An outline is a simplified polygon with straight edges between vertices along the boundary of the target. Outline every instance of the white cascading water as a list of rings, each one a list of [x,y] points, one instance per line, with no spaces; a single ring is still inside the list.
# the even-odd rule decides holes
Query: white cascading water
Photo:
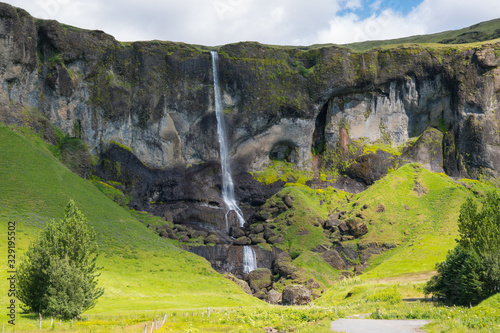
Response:
[[[242,212],[236,202],[234,194],[234,186],[231,174],[230,163],[228,152],[225,123],[221,96],[219,84],[217,64],[218,62],[218,53],[215,51],[211,51],[214,83],[215,107],[217,122],[218,137],[220,148],[220,153],[222,173],[222,197],[226,207],[226,212],[225,216],[226,222],[226,232],[229,232],[229,226],[231,223],[231,212],[234,212],[238,221],[239,226],[243,228],[245,221]],[[257,268],[255,250],[249,246],[244,246],[243,255],[243,268],[245,274]]]
[[[254,270],[257,269],[256,255],[254,249],[250,246],[244,246],[243,253],[243,271],[245,274],[249,273]]]
[[[225,123],[222,103],[219,85],[217,65],[218,55],[216,51],[211,51],[213,69],[215,100],[215,108],[217,120],[218,137],[219,141],[222,173],[222,197],[226,207],[226,231],[229,232],[229,222],[231,210],[235,213],[240,227],[244,226],[245,221],[242,213],[236,202],[234,195],[234,186],[231,174],[230,163],[227,144]]]

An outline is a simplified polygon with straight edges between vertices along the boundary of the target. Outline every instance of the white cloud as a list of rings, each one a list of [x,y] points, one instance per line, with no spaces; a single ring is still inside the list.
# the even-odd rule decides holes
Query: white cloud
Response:
[[[364,40],[394,38],[417,34],[430,33],[465,27],[478,22],[500,17],[500,0],[490,0],[473,1],[465,0],[424,0],[407,15],[401,13],[401,3],[397,1],[365,0],[272,0],[143,0],[139,1],[133,0],[5,0],[10,3],[28,10],[35,17],[55,19],[64,23],[88,29],[100,29],[124,41],[160,39],[208,45],[218,45],[232,42],[252,40],[272,44],[283,44],[346,43]],[[362,19],[353,13],[339,16],[339,11],[361,9],[364,4],[377,13]],[[388,4],[392,4],[393,8],[383,9]]]
[[[374,1],[374,2],[370,4],[370,8],[374,11],[378,11],[381,8],[382,0],[378,0]]]
[[[362,7],[361,2],[361,0],[344,0],[342,1],[343,5],[342,7],[345,9],[354,10],[358,9]]]
[[[342,17],[334,17],[329,24],[329,28],[318,32],[317,37],[318,43],[335,43],[339,44],[371,40],[389,39],[421,34],[433,33],[466,27],[484,21],[500,17],[500,2],[496,0],[486,0],[479,2],[456,0],[425,0],[405,16],[390,9],[383,10],[380,14],[371,16],[361,21],[356,15],[349,15]],[[377,1],[371,4],[376,8],[382,3]]]

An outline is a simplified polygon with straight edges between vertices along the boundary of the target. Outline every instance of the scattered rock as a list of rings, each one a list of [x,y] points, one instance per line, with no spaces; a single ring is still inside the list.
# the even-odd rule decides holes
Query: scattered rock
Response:
[[[289,253],[287,252],[283,252],[278,255],[274,262],[273,268],[276,274],[278,274],[282,277],[289,278],[293,278],[295,277],[296,267],[293,265],[291,257]]]
[[[275,230],[271,229],[266,229],[264,233],[264,237],[267,241],[268,240],[271,238],[275,237],[277,234]]]
[[[368,231],[367,225],[366,224],[359,221],[359,219],[352,219],[347,221],[347,224],[352,233],[355,237],[359,237],[367,233]]]
[[[345,233],[349,231],[349,228],[345,222],[342,222],[342,223],[338,225],[339,230],[343,233]]]
[[[278,235],[273,237],[272,237],[268,239],[268,243],[273,244],[280,244],[284,242],[284,238],[283,235]]]
[[[283,198],[284,203],[285,203],[288,208],[292,208],[293,204],[293,200],[289,195],[285,195]]]
[[[264,232],[264,228],[265,229],[263,224],[257,224],[250,232],[250,234],[258,234]]]
[[[247,245],[251,244],[251,240],[248,237],[244,236],[233,241],[233,244],[236,245]]]
[[[256,292],[257,292],[263,289],[267,290],[267,288],[271,286],[272,283],[271,278],[272,274],[270,270],[266,268],[259,268],[250,272],[248,278],[250,287]]]
[[[386,211],[384,210],[386,210],[384,205],[383,204],[379,204],[376,210],[377,213],[381,213]]]
[[[239,279],[232,274],[230,273],[228,274],[226,274],[225,277],[230,280],[237,284],[241,289],[247,293],[247,294],[252,295],[252,291],[250,288],[250,287],[246,281]]]
[[[239,238],[245,236],[245,234],[244,230],[238,227],[234,226],[232,226],[230,231],[230,235],[235,238]]]
[[[252,234],[249,236],[252,243],[253,244],[267,243],[265,242],[267,241],[263,238],[263,234],[261,233],[259,234]]]
[[[280,304],[282,300],[282,296],[280,293],[273,289],[274,290],[269,291],[267,295],[268,302],[271,304],[275,305]]]
[[[311,302],[312,298],[311,291],[304,286],[300,285],[291,285],[285,287],[283,291],[282,297],[282,301],[283,305],[303,305]]]
[[[328,247],[324,246],[326,245],[319,245],[315,247],[315,248],[311,250],[312,252],[323,253],[327,251],[328,251]]]
[[[269,212],[267,211],[261,211],[253,215],[256,220],[265,221],[269,219],[270,219],[271,216]]]
[[[306,282],[306,286],[313,289],[316,289],[321,287],[319,283],[318,282],[311,278],[312,279],[310,279]]]
[[[405,210],[409,210],[409,207],[405,204],[402,205]]]
[[[195,231],[192,235],[193,238],[203,237],[204,238],[208,236],[208,233],[204,231]]]
[[[336,250],[329,250],[325,252],[322,255],[323,260],[335,269],[342,270],[346,269],[346,264],[339,254]]]
[[[359,264],[356,264],[355,269],[354,267],[354,272],[358,274],[357,275],[361,274],[365,269],[364,269],[363,265]]]
[[[342,221],[336,218],[329,218],[326,222],[325,220],[324,227],[326,229],[330,229],[330,230],[334,228],[335,227],[339,226],[342,222]]]
[[[214,244],[219,244],[220,241],[217,235],[212,234],[208,236],[207,236],[204,241],[205,244],[213,243]]]

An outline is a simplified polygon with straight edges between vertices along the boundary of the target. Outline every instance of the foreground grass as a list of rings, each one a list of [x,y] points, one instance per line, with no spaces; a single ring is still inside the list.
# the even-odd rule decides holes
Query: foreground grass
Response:
[[[328,332],[332,320],[366,313],[370,319],[424,319],[432,322],[424,327],[425,332],[497,332],[500,328],[500,295],[495,295],[473,308],[444,306],[438,303],[425,301],[407,302],[405,298],[422,296],[421,290],[422,284],[409,282],[390,284],[383,284],[363,281],[357,277],[340,283],[311,305],[291,307],[267,306],[250,307],[210,308],[210,317],[207,308],[160,311],[138,311],[125,314],[91,314],[88,318],[84,315],[80,320],[59,322],[55,320],[51,327],[51,318],[46,318],[42,323],[42,331],[75,332],[142,332],[146,325],[149,333],[154,320],[159,326],[155,332],[262,332],[264,327],[272,327],[281,331],[292,332]],[[16,331],[31,332],[39,332],[39,322],[36,316],[22,316]],[[9,326],[7,332],[14,331]]]

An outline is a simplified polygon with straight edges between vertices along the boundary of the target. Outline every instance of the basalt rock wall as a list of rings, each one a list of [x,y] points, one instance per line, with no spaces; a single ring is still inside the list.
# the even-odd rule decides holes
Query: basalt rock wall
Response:
[[[349,139],[398,145],[434,126],[443,130],[443,170],[453,175],[475,176],[484,173],[497,176],[500,169],[499,108],[500,74],[500,44],[490,42],[483,45],[443,46],[425,46],[411,45],[369,50],[361,54],[335,45],[310,48],[268,46],[255,43],[239,43],[218,47],[220,76],[233,168],[242,171],[260,170],[270,162],[270,156],[286,159],[305,169],[311,165],[311,147],[318,147],[320,152],[328,152],[338,147],[343,129]],[[63,25],[54,21],[36,20],[25,11],[0,3],[0,122],[23,124],[27,114],[37,113],[71,136],[80,136],[96,155],[102,153],[104,144],[115,141],[130,147],[137,158],[151,168],[169,168],[218,160],[219,154],[213,98],[213,81],[209,48],[178,43],[156,41],[129,43],[122,43],[101,31],[88,31]]]

